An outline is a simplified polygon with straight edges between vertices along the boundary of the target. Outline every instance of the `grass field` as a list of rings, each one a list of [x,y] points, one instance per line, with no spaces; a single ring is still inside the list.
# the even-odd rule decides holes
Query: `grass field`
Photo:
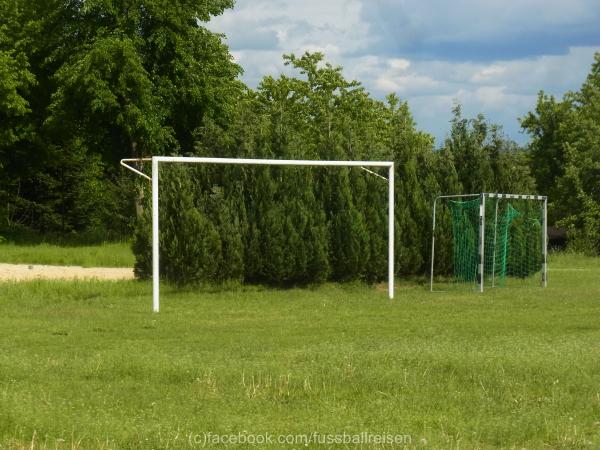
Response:
[[[163,290],[161,314],[151,314],[151,285],[138,282],[41,282],[0,284],[0,448],[202,448],[206,436],[226,435],[243,436],[329,435],[368,433],[404,436],[403,443],[392,445],[365,444],[362,448],[495,449],[600,449],[600,261],[571,255],[552,258],[548,289],[500,289],[483,293],[428,293],[422,285],[399,282],[397,300],[390,302],[385,293],[362,285],[327,285],[312,289],[270,290],[254,287],[223,292]],[[340,448],[344,445],[285,445],[276,442],[253,448]]]
[[[65,265],[74,265],[88,267],[133,267],[134,257],[129,243],[105,243],[98,245],[79,246],[67,245],[60,245],[49,243],[38,243],[27,245],[6,242],[0,244],[0,263],[30,264]]]

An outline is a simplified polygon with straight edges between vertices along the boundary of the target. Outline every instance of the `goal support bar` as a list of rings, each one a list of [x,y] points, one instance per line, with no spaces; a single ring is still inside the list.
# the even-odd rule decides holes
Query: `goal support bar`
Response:
[[[159,312],[160,307],[159,222],[159,163],[183,163],[229,165],[248,165],[300,167],[357,167],[381,178],[385,177],[365,168],[388,168],[388,295],[390,299],[394,299],[394,237],[395,233],[394,198],[395,183],[394,170],[394,162],[388,161],[349,161],[327,160],[290,160],[268,159],[223,158],[201,157],[178,157],[156,156],[151,158],[129,159],[122,160],[121,164],[129,170],[151,181],[152,185],[152,255],[153,267],[152,271],[153,293],[153,312]],[[151,177],[127,164],[133,162],[151,162],[152,168],[152,173]]]

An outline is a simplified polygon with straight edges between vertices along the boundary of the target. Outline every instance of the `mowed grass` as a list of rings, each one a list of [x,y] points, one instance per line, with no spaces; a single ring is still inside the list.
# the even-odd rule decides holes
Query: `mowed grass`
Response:
[[[164,288],[161,314],[151,313],[151,285],[138,282],[39,282],[0,285],[0,448],[201,448],[205,433],[287,435],[361,433],[411,435],[405,446],[366,444],[362,448],[491,449],[600,449],[600,264],[597,260],[573,256],[553,257],[548,289],[500,289],[483,293],[430,293],[421,285],[399,282],[396,301],[388,301],[385,293],[362,285],[327,285],[312,289],[270,290],[258,288],[180,292]],[[345,448],[341,445],[285,445],[274,443],[271,448]]]
[[[121,243],[105,243],[98,245],[75,246],[71,245],[59,245],[48,243],[39,243],[28,245],[9,243],[0,243],[0,263],[58,265],[71,265],[89,267],[134,267],[134,257],[129,243],[123,242]]]

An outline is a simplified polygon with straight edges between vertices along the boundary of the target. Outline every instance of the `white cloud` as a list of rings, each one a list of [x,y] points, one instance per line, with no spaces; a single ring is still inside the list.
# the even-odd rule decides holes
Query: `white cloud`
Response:
[[[301,2],[290,0],[271,1],[267,0],[255,0],[251,1],[239,1],[235,8],[213,19],[209,25],[211,29],[223,32],[230,37],[230,44],[237,49],[249,49],[253,43],[252,33],[261,34],[269,34],[275,37],[271,42],[271,49],[278,49],[283,53],[293,52],[300,53],[308,49],[334,47],[343,48],[345,52],[357,52],[365,49],[373,39],[370,35],[368,23],[364,22],[362,13],[363,3],[358,0],[305,0]],[[248,35],[246,39],[235,39],[238,34]]]
[[[411,62],[410,69],[400,72],[389,71],[389,64],[380,64],[380,76],[374,79],[364,79],[367,88],[379,98],[391,90],[398,92],[409,104],[419,126],[437,136],[439,141],[447,132],[452,105],[457,101],[462,103],[465,115],[473,116],[481,112],[489,119],[504,126],[506,132],[514,139],[523,140],[524,136],[519,133],[518,119],[534,108],[538,91],[543,89],[552,94],[559,96],[571,89],[578,89],[588,73],[596,48],[571,48],[567,55],[544,56],[512,61],[497,61],[490,64],[476,63],[456,63],[445,61],[423,61]]]
[[[452,103],[462,101],[465,114],[471,116],[482,111],[489,119],[504,125],[511,138],[520,139],[517,118],[535,107],[535,98],[540,89],[559,96],[568,90],[579,88],[590,68],[594,51],[600,51],[600,4],[595,0],[522,0],[518,3],[501,0],[456,0],[451,3],[443,0],[252,0],[238,0],[236,7],[211,22],[209,28],[226,34],[235,60],[245,69],[244,80],[255,87],[263,76],[290,72],[290,68],[283,65],[282,54],[321,50],[330,62],[343,65],[347,78],[360,80],[374,96],[381,98],[389,92],[396,92],[408,102],[420,127],[442,139],[448,129]]]
[[[499,64],[494,64],[484,67],[473,75],[470,80],[474,83],[479,83],[488,81],[502,75],[506,72],[507,68],[506,66]]]
[[[409,60],[405,59],[397,59],[396,58],[388,60],[388,64],[391,69],[398,71],[403,71],[407,70],[410,66],[411,64]]]
[[[380,75],[375,81],[375,87],[381,91],[396,92],[402,94],[409,92],[416,92],[431,91],[437,89],[440,83],[437,81],[427,76],[415,74],[399,75],[388,74]]]

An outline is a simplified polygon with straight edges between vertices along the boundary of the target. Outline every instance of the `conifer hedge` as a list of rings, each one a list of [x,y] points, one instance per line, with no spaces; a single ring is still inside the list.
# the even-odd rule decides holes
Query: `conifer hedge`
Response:
[[[161,274],[169,281],[180,284],[234,280],[282,285],[351,280],[378,281],[387,278],[388,183],[358,168],[305,168],[184,165],[164,163],[160,169]],[[452,130],[442,150],[435,151],[432,137],[417,130],[406,103],[391,94],[385,102],[372,99],[358,83],[345,81],[340,68],[324,63],[321,54],[306,54],[300,58],[289,55],[285,60],[301,73],[297,78],[282,76],[276,79],[267,76],[255,91],[246,90],[227,125],[206,120],[197,132],[195,155],[222,157],[293,159],[390,160],[396,162],[396,268],[398,274],[417,274],[424,271],[429,259],[431,203],[440,192],[461,192],[460,173],[469,178],[470,186],[493,188],[495,178],[508,178],[496,169],[507,165],[496,164],[499,154],[505,160],[514,156],[502,147],[507,142],[494,130],[482,138],[482,119],[466,121],[456,109]],[[134,247],[137,276],[144,277],[151,275],[150,205],[147,204],[136,228]],[[454,160],[468,161],[469,173],[457,169]],[[450,242],[439,243],[441,255]],[[527,177],[517,177],[520,183],[527,183]]]

